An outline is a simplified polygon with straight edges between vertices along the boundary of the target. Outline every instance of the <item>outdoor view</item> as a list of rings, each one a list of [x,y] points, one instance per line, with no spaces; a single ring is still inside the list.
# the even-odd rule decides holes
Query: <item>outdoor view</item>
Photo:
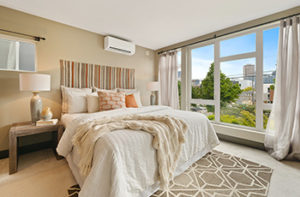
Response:
[[[256,127],[256,64],[255,66],[256,58],[249,58],[245,59],[225,61],[220,62],[220,122],[235,124],[252,127]],[[202,47],[191,50],[192,64],[192,99],[203,99],[214,100],[214,44]],[[276,67],[278,43],[279,28],[275,28],[263,31],[263,103],[272,103],[275,86]],[[255,52],[256,48],[256,34],[253,33],[238,37],[226,40],[220,42],[220,56],[223,57],[251,52]],[[214,105],[205,105],[197,104],[192,102],[190,110],[205,114],[211,120],[215,120],[215,112]],[[263,109],[263,126],[266,127],[270,111]]]

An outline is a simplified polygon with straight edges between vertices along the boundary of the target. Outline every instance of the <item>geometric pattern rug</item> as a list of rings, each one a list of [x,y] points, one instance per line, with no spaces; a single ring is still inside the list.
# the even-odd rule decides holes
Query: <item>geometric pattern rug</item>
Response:
[[[150,197],[227,197],[263,197],[267,196],[272,173],[272,169],[268,167],[237,157],[214,150],[213,150],[195,163],[183,173],[170,182],[169,187],[166,191],[159,190]],[[73,197],[77,197],[80,190],[79,185],[75,185],[68,189],[68,196]]]

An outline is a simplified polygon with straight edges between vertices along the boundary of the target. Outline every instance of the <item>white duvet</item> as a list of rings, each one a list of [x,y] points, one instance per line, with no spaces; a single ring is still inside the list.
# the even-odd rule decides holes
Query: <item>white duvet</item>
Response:
[[[189,129],[186,135],[186,141],[183,147],[177,167],[174,175],[178,175],[187,169],[192,164],[214,148],[219,142],[213,127],[207,118],[200,113],[175,110],[171,108],[163,106],[151,106],[149,107],[120,109],[109,111],[86,114],[65,114],[62,118],[66,128],[57,148],[57,152],[61,155],[67,158],[72,171],[81,188],[79,196],[84,197],[130,197],[149,196],[157,190],[159,185],[158,180],[158,170],[156,158],[156,153],[152,145],[152,136],[148,133],[141,131],[134,131],[118,130],[107,134],[98,140],[95,147],[93,159],[93,166],[88,176],[84,177],[79,174],[77,165],[78,161],[78,154],[72,145],[72,139],[79,124],[88,121],[106,116],[110,117],[128,114],[138,114],[167,115],[174,116],[183,120],[188,124]]]

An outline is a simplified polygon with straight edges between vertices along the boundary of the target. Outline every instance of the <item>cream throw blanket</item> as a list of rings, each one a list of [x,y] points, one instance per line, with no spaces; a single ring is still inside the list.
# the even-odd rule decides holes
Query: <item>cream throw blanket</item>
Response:
[[[181,120],[170,116],[136,115],[125,115],[127,116],[112,117],[108,117],[90,121],[79,126],[76,133],[73,138],[72,142],[75,147],[77,145],[80,156],[80,160],[79,165],[80,171],[83,175],[87,175],[91,170],[95,144],[99,138],[109,132],[122,129],[141,130],[149,133],[153,136],[152,147],[157,150],[157,157],[160,183],[162,188],[166,188],[169,182],[173,177],[173,173],[177,165],[181,150],[181,146],[185,141],[185,134],[188,129],[187,124]]]

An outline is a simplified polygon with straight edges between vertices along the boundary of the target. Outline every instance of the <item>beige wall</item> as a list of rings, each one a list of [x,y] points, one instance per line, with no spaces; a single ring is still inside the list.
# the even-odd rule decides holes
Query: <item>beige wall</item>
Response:
[[[151,50],[137,46],[135,55],[129,56],[108,52],[103,50],[103,36],[83,30],[72,27],[10,9],[4,7],[0,7],[0,20],[1,28],[14,31],[45,37],[46,41],[37,42],[37,60],[39,73],[46,73],[51,75],[51,92],[43,92],[40,94],[42,98],[44,106],[50,106],[54,113],[54,117],[59,117],[61,112],[60,81],[59,59],[64,59],[82,62],[122,67],[135,68],[136,72],[136,86],[141,92],[142,103],[148,106],[150,94],[145,88],[147,83],[155,79],[154,52]],[[20,92],[18,84],[18,72],[0,71],[0,151],[8,148],[8,132],[11,122],[30,121],[30,114],[29,103],[31,96],[31,92]],[[30,137],[22,141],[22,144],[26,144],[35,143],[44,140],[47,136]],[[146,56],[146,51],[150,51],[150,55]]]

